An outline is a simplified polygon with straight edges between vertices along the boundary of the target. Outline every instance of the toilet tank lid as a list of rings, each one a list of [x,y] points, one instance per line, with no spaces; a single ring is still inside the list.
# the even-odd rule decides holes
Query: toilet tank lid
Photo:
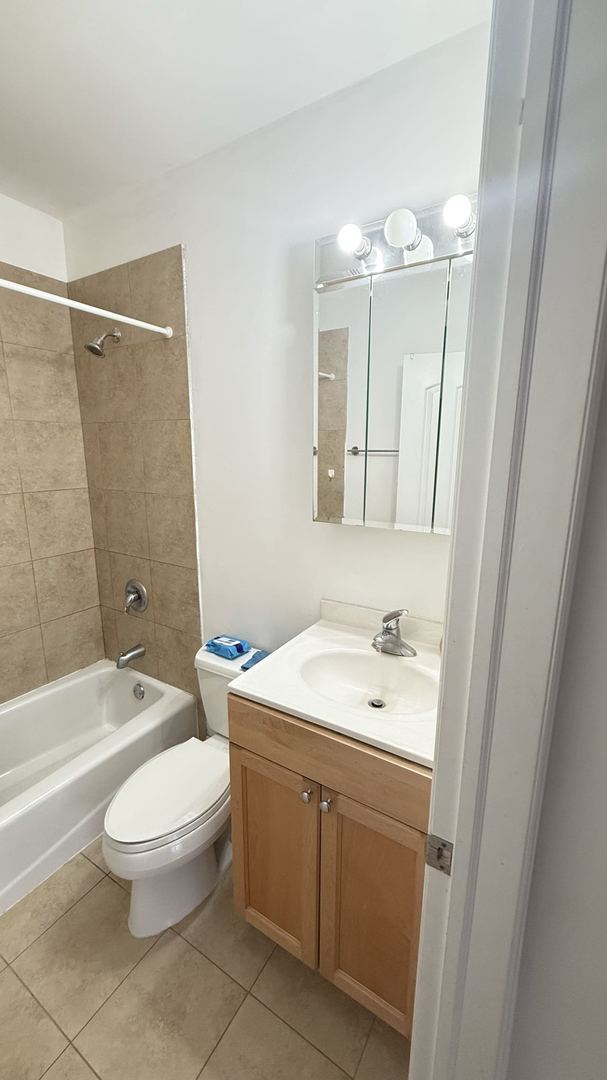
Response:
[[[210,652],[203,646],[197,653],[195,657],[195,665],[197,669],[214,673],[222,676],[231,680],[235,678],[242,673],[241,668],[242,664],[254,654],[258,650],[254,648],[234,659],[227,659],[216,655]]]

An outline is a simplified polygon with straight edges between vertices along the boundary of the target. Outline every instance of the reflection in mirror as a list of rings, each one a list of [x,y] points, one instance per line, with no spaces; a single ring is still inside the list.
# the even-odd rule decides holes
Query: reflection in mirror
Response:
[[[314,517],[319,521],[448,534],[452,520],[465,362],[465,342],[472,271],[472,237],[475,225],[474,200],[458,195],[467,212],[465,221],[434,207],[415,215],[402,208],[385,221],[355,229],[359,245],[352,253],[337,236],[317,241],[315,300],[316,321],[314,443],[315,452]]]

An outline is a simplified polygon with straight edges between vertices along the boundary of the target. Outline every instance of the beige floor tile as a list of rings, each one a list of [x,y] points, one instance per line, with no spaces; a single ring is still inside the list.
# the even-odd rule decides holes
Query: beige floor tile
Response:
[[[67,1044],[65,1037],[11,970],[8,966],[0,975],[0,1077],[10,1080],[37,1080],[59,1055]]]
[[[96,1080],[95,1074],[73,1047],[70,1044],[44,1076],[44,1080]]]
[[[200,1080],[291,1080],[295,1077],[299,1080],[345,1080],[345,1074],[277,1017],[249,995],[200,1075]]]
[[[355,1073],[373,1022],[372,1015],[321,976],[278,947],[255,984],[252,993],[352,1077]]]
[[[194,1080],[244,998],[244,991],[179,936],[168,930],[76,1039],[76,1045],[97,1072],[106,1080]]]
[[[366,1047],[355,1080],[407,1080],[409,1061],[409,1042],[391,1028],[380,1021],[376,1019]]]
[[[178,925],[177,931],[244,987],[250,989],[264,964],[274,948],[273,942],[252,927],[235,911],[233,901],[232,877],[230,872],[223,880],[207,901]]]
[[[0,918],[0,953],[6,960],[12,961],[33,942],[102,878],[101,872],[81,855],[77,855]]]
[[[129,900],[123,889],[106,877],[85,896],[15,961],[15,969],[39,1000],[70,1038],[74,1037],[153,944],[154,938],[138,939],[131,936],[127,927]]]
[[[89,860],[97,867],[105,873],[110,872],[102,853],[102,837],[101,835],[84,848],[81,854],[85,856]]]

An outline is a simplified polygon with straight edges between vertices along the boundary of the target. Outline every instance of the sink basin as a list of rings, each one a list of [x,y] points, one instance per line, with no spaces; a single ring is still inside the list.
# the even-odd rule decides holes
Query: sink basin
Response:
[[[358,709],[363,708],[371,712],[406,716],[423,714],[435,706],[437,693],[437,676],[411,663],[412,659],[357,649],[336,649],[316,654],[303,661],[300,668],[300,677],[310,689],[336,703]]]

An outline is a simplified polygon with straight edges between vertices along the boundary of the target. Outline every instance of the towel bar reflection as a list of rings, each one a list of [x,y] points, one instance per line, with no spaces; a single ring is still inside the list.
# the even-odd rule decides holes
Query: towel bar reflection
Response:
[[[399,449],[372,449],[366,450],[355,445],[346,450],[346,454],[354,456],[364,455],[397,456],[399,455]]]

